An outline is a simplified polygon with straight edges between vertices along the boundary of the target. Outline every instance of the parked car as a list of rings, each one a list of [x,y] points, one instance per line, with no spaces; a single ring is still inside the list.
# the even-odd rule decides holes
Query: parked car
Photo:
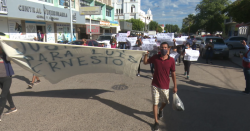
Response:
[[[241,40],[243,40],[247,41],[247,38],[243,37],[236,36],[230,37],[229,38],[225,40],[226,46],[227,44],[229,49],[238,48],[244,48],[244,46],[241,42]]]
[[[202,43],[202,39],[203,38],[199,37],[194,38],[196,39],[196,46],[199,47],[200,47],[201,41]]]
[[[214,47],[213,52],[214,56],[218,56],[218,57],[222,56],[224,59],[228,59],[229,57],[229,51],[228,47],[225,43],[223,39],[219,37],[213,37],[209,36],[211,37],[204,37],[201,43],[200,48],[199,50],[202,57],[203,58],[207,57],[205,55],[207,49],[206,48],[206,44],[208,44],[210,40],[211,39],[212,39],[213,47]]]
[[[102,44],[98,43],[96,40],[86,39],[86,44],[89,46],[93,46],[102,47]],[[77,45],[83,45],[84,41],[82,40],[78,40],[70,42],[70,44]]]
[[[114,38],[116,34],[106,33],[107,34],[100,35],[98,39],[97,40],[98,43],[103,44],[107,47],[111,47],[110,43],[110,39],[111,40],[113,36]]]

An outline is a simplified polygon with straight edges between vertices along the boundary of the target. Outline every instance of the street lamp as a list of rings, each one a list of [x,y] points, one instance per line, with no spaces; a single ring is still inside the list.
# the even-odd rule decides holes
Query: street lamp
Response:
[[[66,1],[69,1],[70,17],[70,37],[72,42],[73,40],[73,21],[72,23],[73,20],[72,15],[72,11],[71,4],[72,6],[71,2],[75,0],[66,0],[65,1],[66,4]],[[68,8],[66,5],[64,8]]]

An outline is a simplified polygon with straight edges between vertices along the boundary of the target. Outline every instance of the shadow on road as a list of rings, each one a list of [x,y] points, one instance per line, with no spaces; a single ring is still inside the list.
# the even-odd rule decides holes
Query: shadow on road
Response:
[[[149,117],[153,117],[154,116],[150,115],[150,112],[146,112],[140,111],[137,110],[121,104],[114,101],[102,98],[101,98],[98,96],[97,95],[108,92],[112,92],[112,91],[96,89],[69,89],[67,90],[53,90],[49,91],[33,92],[25,92],[15,93],[11,95],[14,96],[28,96],[45,97],[49,97],[66,98],[85,99],[89,99],[96,100],[122,113],[135,118],[136,119],[146,123],[150,125],[151,124],[137,116],[134,114],[140,114],[145,115]]]
[[[17,75],[13,76],[13,78],[15,78],[25,82],[28,84],[30,84],[30,79],[27,78],[23,76]]]
[[[209,64],[211,63],[207,64],[206,61],[206,59],[204,59],[200,57],[198,60],[199,61],[192,62],[192,64],[200,65],[205,66],[207,66],[219,68],[235,69],[239,69],[242,70],[242,67],[234,63],[229,60],[227,60],[220,58],[213,58],[213,64]]]
[[[249,124],[250,113],[249,115],[250,106],[249,102],[250,96],[242,94],[238,91],[228,89],[224,89],[219,87],[206,84],[199,83],[192,81],[188,83],[195,86],[199,85],[203,87],[199,88],[194,88],[193,86],[181,85],[183,84],[178,85],[179,92],[177,93],[183,102],[185,107],[185,111],[181,112],[175,111],[172,109],[172,105],[167,106],[164,110],[164,116],[163,121],[167,126],[161,127],[163,131],[223,131],[245,131],[249,130]],[[170,99],[171,105],[172,103],[172,93],[170,93]]]

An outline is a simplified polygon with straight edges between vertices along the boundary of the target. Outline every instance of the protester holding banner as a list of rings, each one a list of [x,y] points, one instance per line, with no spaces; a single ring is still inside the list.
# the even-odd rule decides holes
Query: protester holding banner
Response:
[[[185,70],[184,75],[185,75],[187,79],[189,79],[189,75],[191,63],[191,61],[186,60],[185,61],[183,57],[184,69]],[[185,50],[192,50],[190,47],[190,43],[186,43],[186,45],[184,49],[182,54],[184,58],[185,54]]]
[[[1,122],[1,117],[4,110],[4,108],[7,102],[7,100],[10,106],[10,110],[9,110],[4,114],[9,114],[17,111],[17,110],[12,99],[12,97],[10,93],[10,89],[12,81],[12,75],[14,75],[14,72],[11,65],[10,61],[7,60],[7,56],[2,49],[0,45],[0,86],[2,90],[0,97],[0,120]]]
[[[82,45],[84,46],[88,46],[85,39],[82,39],[83,43]]]
[[[240,56],[242,59],[243,69],[246,82],[246,84],[245,91],[242,91],[243,94],[249,94],[250,92],[250,49],[248,45],[247,46],[246,41],[243,40],[242,43],[245,47],[247,52],[245,52],[247,53],[243,55],[243,53],[240,54]]]
[[[116,46],[117,44],[115,39],[114,38],[110,40],[111,49],[112,48],[116,48]]]
[[[169,49],[168,43],[164,42],[161,45],[161,54],[157,55],[155,55],[152,57],[148,59],[148,52],[144,57],[144,64],[148,64],[153,63],[155,67],[155,70],[152,82],[152,96],[154,117],[155,119],[154,130],[158,130],[159,128],[158,117],[161,118],[163,117],[163,108],[167,105],[165,104],[169,104],[169,83],[170,85],[169,73],[171,70],[172,74],[172,78],[174,85],[173,92],[176,93],[177,91],[176,77],[175,70],[175,62],[173,58],[172,58],[168,55]],[[158,108],[159,100],[161,99],[162,104],[159,110],[159,115],[158,112]]]
[[[211,38],[209,43],[207,43],[206,48],[206,54],[205,52],[206,58],[206,62],[208,65],[208,59],[209,59],[211,64],[212,64],[213,50],[214,48],[212,43],[212,39]]]

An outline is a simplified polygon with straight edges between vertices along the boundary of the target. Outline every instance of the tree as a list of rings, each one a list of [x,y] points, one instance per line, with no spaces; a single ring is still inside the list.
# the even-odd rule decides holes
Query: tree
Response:
[[[195,15],[191,14],[189,14],[188,17],[186,17],[183,19],[182,28],[186,30],[184,31],[189,34],[188,35],[190,34],[190,27],[193,26],[194,22],[195,24]],[[187,30],[188,28],[188,32]]]
[[[224,18],[225,19],[227,18],[222,12],[225,8],[227,6],[230,4],[229,0],[203,0],[196,6],[196,10],[198,13],[196,16],[195,23],[197,26],[198,24],[201,29],[204,29],[211,34],[212,34],[217,31],[222,31],[223,29]]]
[[[155,21],[151,21],[149,24],[149,30],[156,30],[158,27],[158,23]]]
[[[122,21],[126,21],[132,23],[132,30],[142,31],[144,27],[145,24],[139,19],[132,19],[128,20],[119,20]]]
[[[246,23],[250,22],[250,0],[243,0],[239,1],[236,1],[230,5],[228,6],[227,7],[227,8],[223,10],[223,13],[226,13],[227,16],[232,17],[234,21],[238,23],[242,23],[242,22]]]
[[[159,25],[158,24],[156,31],[160,33],[164,32],[163,31],[162,27]]]
[[[179,32],[180,30],[178,26],[179,25],[166,24],[164,29],[165,29],[166,32]]]

